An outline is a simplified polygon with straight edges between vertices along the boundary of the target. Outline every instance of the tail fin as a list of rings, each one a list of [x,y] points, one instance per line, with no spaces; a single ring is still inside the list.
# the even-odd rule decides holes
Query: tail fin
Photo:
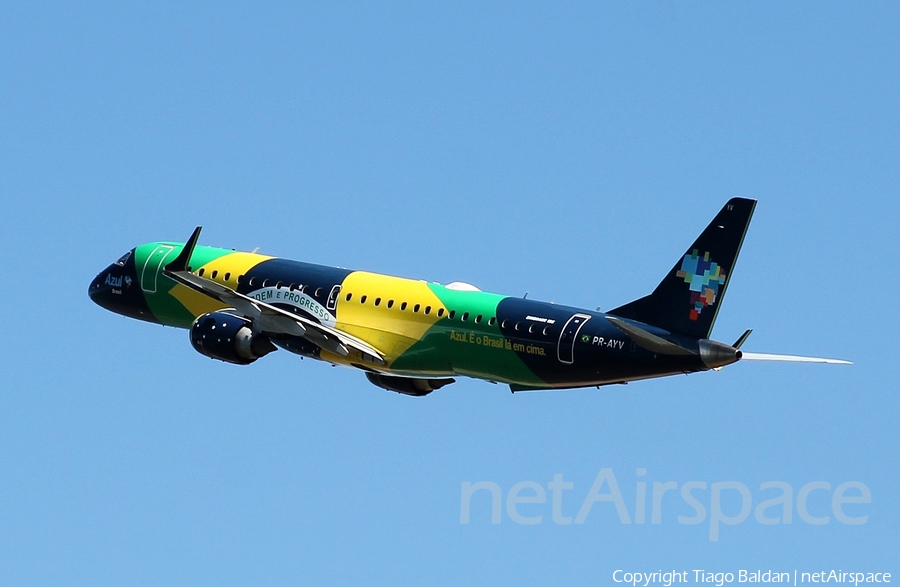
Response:
[[[698,338],[708,338],[729,282],[745,235],[756,204],[756,200],[741,198],[732,198],[721,210],[651,294],[607,312],[612,315],[635,320],[673,332]]]

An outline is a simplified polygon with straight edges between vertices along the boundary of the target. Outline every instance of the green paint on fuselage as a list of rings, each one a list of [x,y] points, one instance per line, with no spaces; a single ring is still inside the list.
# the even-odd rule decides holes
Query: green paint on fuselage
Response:
[[[434,324],[421,339],[392,363],[392,370],[403,372],[446,372],[506,383],[539,384],[545,383],[531,372],[512,349],[512,344],[501,334],[498,323],[490,324],[491,318],[496,318],[498,305],[506,296],[486,292],[453,290],[438,284],[427,285],[447,308],[456,309],[453,319],[446,316]]]
[[[487,292],[454,290],[438,284],[428,284],[429,289],[438,297],[446,308],[455,310],[454,317],[444,316],[431,326],[422,337],[391,364],[391,371],[412,376],[426,374],[434,376],[464,375],[498,382],[540,386],[545,383],[530,370],[513,349],[512,343],[502,335],[496,319],[498,305],[506,296]],[[138,280],[147,303],[156,318],[165,325],[189,328],[196,317],[172,292],[177,287],[182,287],[162,274],[162,267],[176,258],[183,248],[183,243],[155,242],[137,246],[134,254]],[[191,264],[195,270],[234,251],[197,245],[191,258]]]
[[[156,318],[165,325],[189,328],[196,317],[170,293],[177,284],[162,274],[162,266],[173,261],[184,247],[184,243],[155,242],[145,244],[137,247],[134,252],[137,275],[145,300]],[[214,260],[233,252],[229,250],[197,245],[191,257],[192,267],[200,267]],[[164,251],[166,255],[161,259],[155,258],[147,265],[153,255],[162,256]]]

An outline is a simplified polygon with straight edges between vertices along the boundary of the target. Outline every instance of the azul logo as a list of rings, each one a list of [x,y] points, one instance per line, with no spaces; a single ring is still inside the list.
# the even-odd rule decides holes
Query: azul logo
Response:
[[[115,277],[111,274],[108,274],[105,281],[105,285],[108,285],[112,287],[117,287],[121,288],[123,284],[123,276]]]
[[[721,267],[715,262],[709,260],[709,252],[705,252],[701,258],[697,249],[684,256],[681,267],[676,273],[676,276],[683,279],[685,283],[689,284],[691,309],[689,316],[691,320],[698,320],[700,314],[704,308],[715,303],[720,287],[724,285],[726,276]]]

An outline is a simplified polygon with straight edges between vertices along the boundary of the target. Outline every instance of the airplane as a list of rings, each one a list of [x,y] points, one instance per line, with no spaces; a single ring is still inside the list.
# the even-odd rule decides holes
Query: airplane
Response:
[[[845,360],[742,352],[749,330],[731,345],[709,339],[757,201],[733,197],[726,204],[651,293],[606,313],[482,291],[467,282],[437,283],[294,261],[260,254],[198,245],[201,227],[196,228],[186,243],[154,242],[135,247],[100,273],[89,286],[89,298],[105,309],[134,319],[187,329],[192,347],[204,356],[245,366],[278,349],[362,371],[375,386],[410,396],[424,396],[464,376],[508,385],[512,392],[591,387],[718,369],[743,359],[848,364]]]

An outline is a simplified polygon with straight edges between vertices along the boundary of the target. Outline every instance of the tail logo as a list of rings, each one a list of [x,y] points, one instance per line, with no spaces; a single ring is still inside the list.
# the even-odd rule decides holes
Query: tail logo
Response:
[[[691,308],[689,318],[694,321],[698,320],[703,309],[715,303],[720,286],[724,285],[726,276],[721,267],[715,262],[709,260],[709,252],[705,252],[701,258],[696,248],[691,253],[684,256],[680,270],[676,271],[676,276],[683,279],[689,286]]]

